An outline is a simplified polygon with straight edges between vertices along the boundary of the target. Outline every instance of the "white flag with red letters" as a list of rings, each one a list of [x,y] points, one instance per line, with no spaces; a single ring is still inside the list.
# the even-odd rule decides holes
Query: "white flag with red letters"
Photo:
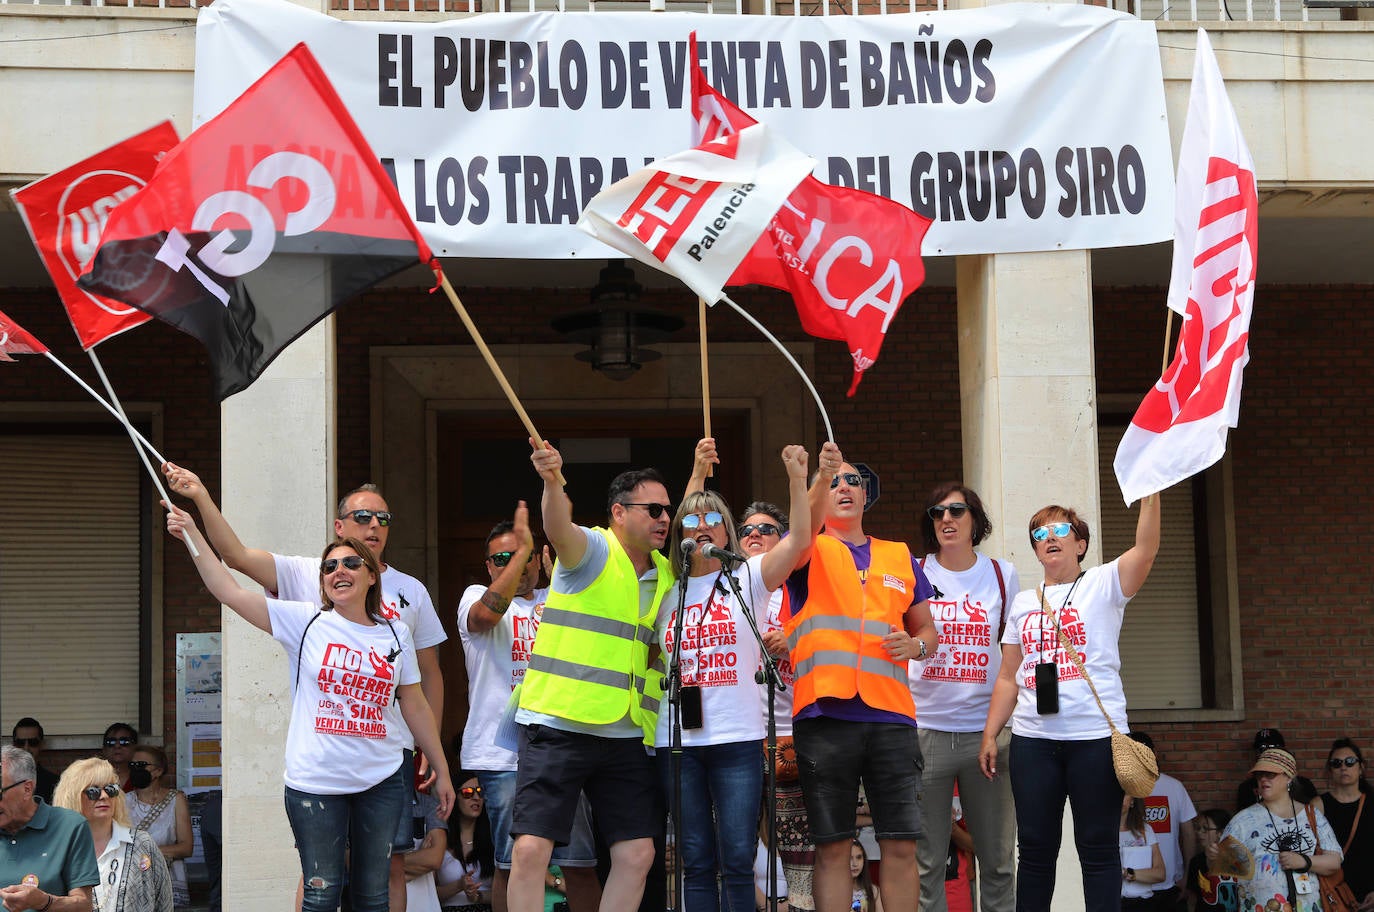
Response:
[[[711,305],[720,299],[724,285],[794,188],[810,173],[816,163],[762,124],[756,124],[654,162],[605,189],[588,202],[577,227],[610,246],[653,267],[677,277]]]
[[[1224,455],[1228,430],[1238,424],[1243,367],[1248,361],[1248,331],[1251,318],[1257,262],[1258,208],[1254,164],[1229,100],[1206,32],[1199,29],[1190,100],[1177,171],[1174,255],[1168,305],[1185,316],[1173,361],[1144,399],[1118,446],[1114,467],[1126,504],[1164,489],[1211,466]]]

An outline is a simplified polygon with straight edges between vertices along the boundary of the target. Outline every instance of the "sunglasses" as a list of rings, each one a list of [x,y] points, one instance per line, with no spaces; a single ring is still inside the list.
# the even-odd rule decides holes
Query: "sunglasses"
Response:
[[[703,526],[707,528],[716,528],[723,524],[723,515],[716,511],[708,511],[704,515],[696,514],[685,515],[682,519],[682,525],[685,530],[694,530]]]
[[[1036,542],[1043,542],[1047,540],[1051,534],[1058,538],[1064,538],[1072,531],[1072,524],[1068,522],[1056,522],[1037,527],[1031,533],[1032,539]]]
[[[970,508],[967,504],[960,502],[951,502],[953,503],[943,504],[932,506],[927,510],[927,515],[933,520],[937,521],[943,518],[946,511],[954,518],[959,518],[965,515]]]
[[[340,558],[329,558],[322,561],[320,567],[321,574],[326,575],[334,573],[341,563],[347,569],[355,571],[365,566],[365,560],[359,555],[350,555]]]
[[[863,479],[861,475],[857,473],[844,473],[832,477],[830,484],[832,490],[838,487],[841,481],[852,487],[861,487],[863,484]]]
[[[86,798],[92,801],[98,800],[103,792],[107,796],[112,798],[119,794],[121,790],[119,785],[114,783],[102,786],[91,786],[84,789],[82,793]]]
[[[103,739],[103,743],[105,747],[124,746],[129,746],[135,743],[135,739],[128,737],[120,737],[116,738],[112,737]]]
[[[490,562],[498,569],[506,567],[510,562],[513,557],[515,552],[507,551],[501,551],[489,555],[486,560]],[[531,551],[526,563],[532,562],[535,558],[535,552]]]
[[[466,800],[474,797],[482,797],[483,791],[479,785],[475,787],[463,787],[459,789],[459,795]]]
[[[1347,768],[1356,766],[1361,762],[1357,756],[1348,756],[1343,758],[1333,758],[1329,759],[1327,764],[1330,769],[1335,770],[1345,767]]]
[[[645,503],[623,502],[622,505],[628,507],[644,507],[651,519],[658,519],[671,509],[670,505],[658,503]]]
[[[739,527],[738,532],[738,537],[742,539],[747,537],[757,531],[760,535],[767,536],[780,536],[781,532],[779,526],[771,523],[759,523],[755,524],[745,524]]]
[[[19,738],[17,737],[12,739],[13,745],[17,747],[36,747],[41,743],[42,739],[37,737],[31,738]]]
[[[1258,780],[1266,781],[1274,778],[1279,775],[1278,773],[1266,770],[1261,770],[1254,773],[1255,778]]]
[[[132,769],[144,769],[153,764],[149,761],[145,760],[130,760],[128,766]]]
[[[345,513],[343,518],[350,518],[355,522],[361,525],[369,525],[375,516],[379,526],[388,527],[392,519],[392,513],[387,511],[374,511],[359,509]]]

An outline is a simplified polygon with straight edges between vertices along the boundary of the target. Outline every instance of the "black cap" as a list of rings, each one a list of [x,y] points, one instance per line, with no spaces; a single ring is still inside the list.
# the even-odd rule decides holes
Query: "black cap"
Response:
[[[1286,744],[1283,734],[1276,728],[1262,728],[1256,732],[1253,744],[1253,750],[1260,751],[1269,748],[1285,748]]]

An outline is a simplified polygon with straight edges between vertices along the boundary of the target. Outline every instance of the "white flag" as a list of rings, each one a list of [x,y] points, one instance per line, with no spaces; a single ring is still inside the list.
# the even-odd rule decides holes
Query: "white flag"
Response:
[[[722,288],[794,188],[813,170],[815,162],[760,123],[657,161],[608,187],[589,201],[577,226],[611,247],[678,278],[711,305],[721,298]]]
[[[1199,28],[1190,100],[1177,170],[1174,254],[1168,306],[1185,316],[1175,355],[1163,376],[1146,395],[1120,443],[1113,466],[1126,504],[1164,489],[1211,466],[1224,455],[1227,433],[1238,421],[1243,366],[1248,362],[1248,335],[1256,275],[1258,203],[1253,162],[1223,84],[1207,34]]]

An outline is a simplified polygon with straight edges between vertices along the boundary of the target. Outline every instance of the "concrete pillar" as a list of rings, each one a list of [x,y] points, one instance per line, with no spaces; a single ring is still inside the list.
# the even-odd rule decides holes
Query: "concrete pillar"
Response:
[[[222,510],[245,544],[287,554],[317,555],[326,542],[334,512],[336,464],[334,319],[330,316],[291,345],[250,388],[228,399],[222,407]],[[290,671],[281,645],[225,608],[222,615],[224,820],[223,901],[224,909],[290,912],[301,869],[284,811],[283,794],[284,745],[290,711]]]

